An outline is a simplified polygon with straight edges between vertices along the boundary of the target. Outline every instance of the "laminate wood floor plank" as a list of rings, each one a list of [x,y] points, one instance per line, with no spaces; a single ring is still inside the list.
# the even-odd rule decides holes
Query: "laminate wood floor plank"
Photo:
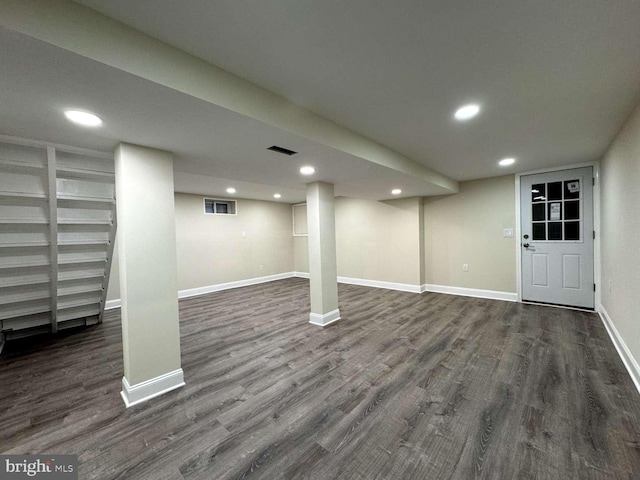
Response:
[[[0,453],[69,453],[79,455],[80,476],[84,479],[344,479],[608,479],[640,479],[640,398],[597,315],[547,307],[431,293],[421,295],[348,285],[339,285],[341,321],[324,329],[308,324],[308,280],[289,279],[180,300],[182,362],[187,386],[126,410],[119,396],[122,367],[120,311],[107,311],[103,324],[81,330],[8,343],[0,359]]]

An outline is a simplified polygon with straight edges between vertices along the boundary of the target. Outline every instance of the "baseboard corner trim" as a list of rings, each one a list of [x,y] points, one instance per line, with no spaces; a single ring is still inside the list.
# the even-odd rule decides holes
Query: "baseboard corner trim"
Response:
[[[176,370],[137,384],[131,386],[123,375],[122,382],[123,389],[121,392],[121,396],[127,408],[134,406],[184,386],[185,384],[183,371],[181,368]]]
[[[119,308],[121,307],[121,299],[117,299],[111,300],[107,300],[105,303],[105,310],[109,310]]]
[[[261,277],[257,277],[241,280],[182,290],[178,291],[178,297],[179,299],[192,297],[220,291],[248,286],[279,280],[290,278],[298,276],[296,272],[285,272]],[[121,307],[121,299],[114,299],[106,302],[105,306],[105,310],[115,309]]]
[[[640,394],[640,366],[636,360],[618,331],[608,313],[602,304],[599,304],[596,309],[615,348],[630,376],[639,394]]]
[[[518,301],[517,293],[513,292],[509,292],[488,290],[468,288],[448,286],[427,284],[421,286],[421,291],[427,292],[447,294],[479,298],[514,302]]]
[[[309,279],[310,277],[309,273],[307,272],[299,272],[295,271],[297,272],[293,272],[293,276],[298,278],[302,278]]]
[[[241,280],[206,286],[183,290],[178,291],[178,297],[179,299],[202,295],[219,291],[248,286],[294,277],[294,272],[284,272],[286,273],[275,274],[261,277],[257,277]]]
[[[325,314],[310,313],[310,319],[309,323],[315,325],[324,327],[337,321],[341,319],[339,308],[329,312]]]
[[[382,281],[340,276],[338,276],[337,279],[338,283],[385,289],[408,292],[415,293],[421,293],[421,289],[420,285],[409,284],[394,282]]]

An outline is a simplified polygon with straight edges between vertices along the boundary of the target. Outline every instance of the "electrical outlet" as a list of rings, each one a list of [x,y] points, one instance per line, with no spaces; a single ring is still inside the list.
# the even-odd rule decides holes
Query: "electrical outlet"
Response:
[[[244,231],[243,230],[241,236],[244,238],[246,238],[246,232]]]
[[[464,272],[468,272],[469,270],[469,265],[467,264],[463,264],[462,269]]]
[[[265,266],[261,265],[259,267],[261,271],[265,268],[263,267]]]

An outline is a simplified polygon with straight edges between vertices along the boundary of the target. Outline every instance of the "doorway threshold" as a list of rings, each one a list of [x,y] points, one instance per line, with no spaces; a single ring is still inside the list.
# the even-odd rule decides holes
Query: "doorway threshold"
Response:
[[[595,313],[595,308],[590,309],[585,307],[579,307],[559,304],[540,302],[532,301],[523,299],[520,303],[542,306],[551,307],[579,311],[593,313]]]

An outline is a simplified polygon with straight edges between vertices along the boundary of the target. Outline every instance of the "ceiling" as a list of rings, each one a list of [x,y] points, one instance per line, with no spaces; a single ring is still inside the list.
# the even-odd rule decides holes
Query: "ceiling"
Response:
[[[247,79],[337,123],[373,139],[453,179],[466,180],[554,166],[598,160],[640,99],[640,3],[636,0],[558,0],[475,2],[455,2],[443,0],[351,0],[347,1],[281,0],[237,1],[181,0],[80,0],[82,4]],[[475,101],[484,107],[478,119],[462,124],[451,119],[456,106]],[[504,157],[517,157],[517,164],[502,170],[495,162]]]
[[[399,0],[395,2],[365,0],[333,1],[290,0],[230,1],[191,0],[83,1],[50,0],[39,4],[42,23],[32,22],[33,12],[25,7],[22,17],[7,9],[0,19],[0,106],[0,133],[101,150],[113,150],[120,140],[174,152],[176,191],[223,196],[227,187],[236,187],[238,197],[272,200],[275,192],[282,194],[281,202],[296,203],[305,199],[305,182],[320,180],[336,184],[336,194],[379,200],[389,198],[391,188],[403,188],[402,196],[437,195],[456,191],[446,184],[426,180],[425,166],[458,181],[599,160],[640,99],[640,3],[636,0],[579,0],[491,3]],[[189,64],[187,52],[270,91],[239,85],[250,108],[252,97],[278,107],[282,119],[297,107],[268,98],[271,92],[323,117],[306,116],[308,124],[347,134],[335,143],[284,124],[265,120],[165,82],[161,62],[150,77],[110,62],[109,55],[142,64],[151,59],[130,43],[115,43],[113,35],[103,38],[103,60],[84,53],[82,41],[93,42],[98,18],[117,26],[80,3],[154,38],[154,60],[161,51],[177,55],[196,70],[185,71],[182,78],[218,92],[206,79],[228,75],[202,62]],[[68,123],[60,113],[69,106],[92,110],[106,120],[102,128],[89,131]],[[455,109],[468,101],[482,104],[480,116],[463,124],[452,119]],[[301,153],[290,157],[265,150],[274,143]],[[297,170],[307,163],[317,167],[314,177],[302,177]],[[497,160],[514,156],[518,161],[509,168],[498,167]],[[62,24],[69,5],[83,14]],[[400,164],[373,158],[398,153]],[[46,38],[55,29],[61,44]],[[344,138],[355,141],[346,149]],[[236,98],[232,87],[227,98]]]
[[[175,191],[228,197],[226,189],[232,186],[237,190],[236,197],[294,203],[305,201],[306,185],[309,180],[334,183],[336,195],[375,199],[389,198],[391,188],[401,187],[405,197],[447,193],[434,185],[430,186],[410,176],[301,137],[261,122],[21,34],[0,27],[0,64],[3,72],[0,79],[0,134],[31,138],[96,150],[111,151],[122,141],[174,152]],[[68,122],[62,114],[66,108],[80,108],[99,113],[105,124],[98,129],[85,129]],[[292,156],[285,156],[266,149],[275,144],[301,152]],[[308,163],[316,167],[316,174],[311,177],[300,176],[298,169]],[[278,201],[273,198],[274,192],[283,195]]]

